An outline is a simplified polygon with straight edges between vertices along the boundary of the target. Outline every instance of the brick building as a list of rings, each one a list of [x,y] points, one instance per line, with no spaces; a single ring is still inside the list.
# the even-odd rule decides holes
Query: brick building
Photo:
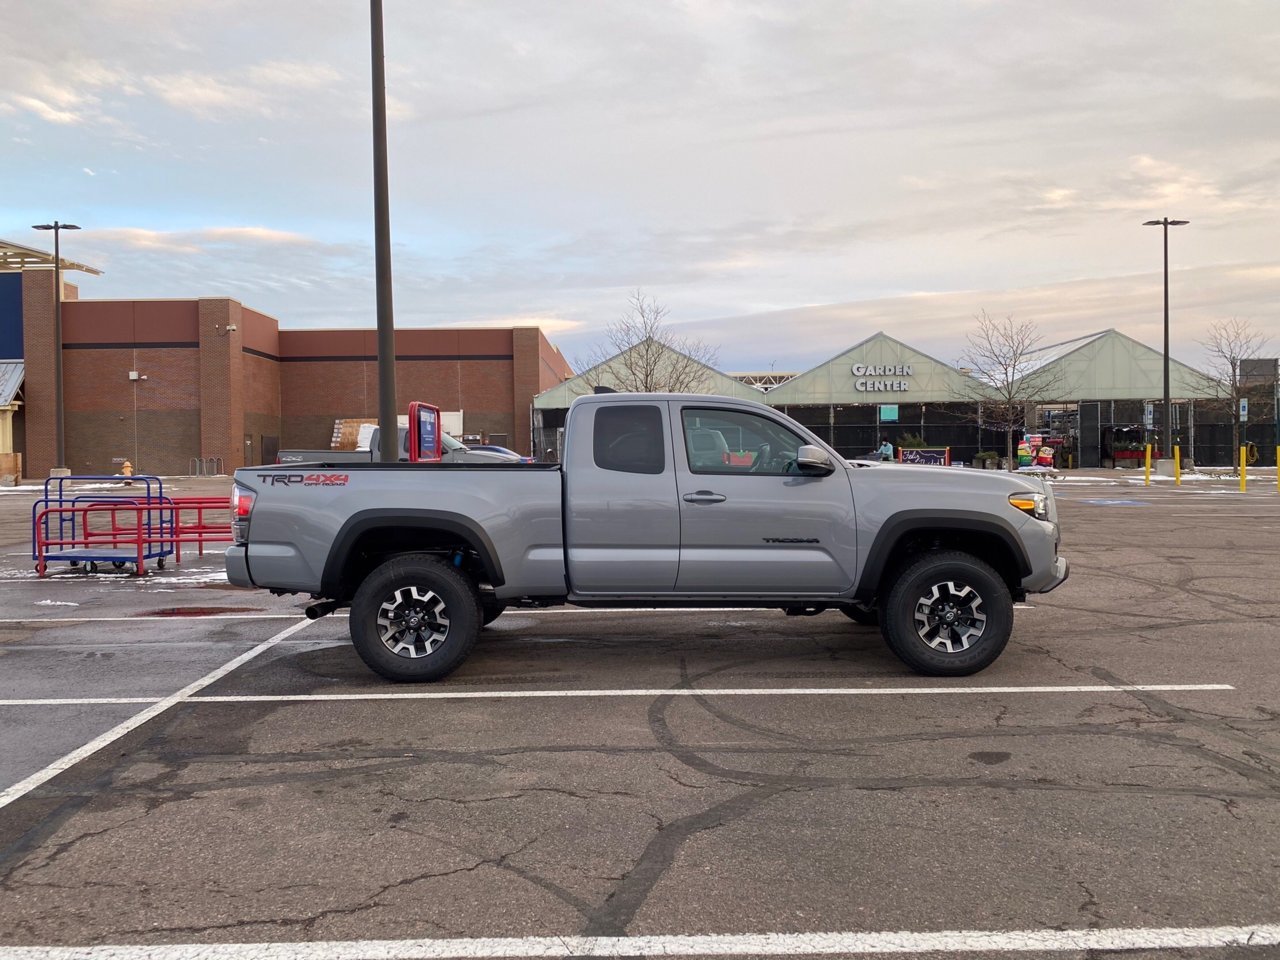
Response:
[[[138,473],[186,474],[195,458],[218,458],[227,472],[241,465],[272,461],[278,448],[329,448],[335,419],[378,417],[376,330],[280,330],[277,320],[225,297],[176,300],[85,300],[71,284],[63,284],[63,368],[66,465],[75,473],[115,473],[126,458]],[[398,330],[396,334],[398,411],[417,399],[463,414],[464,430],[530,453],[531,397],[573,375],[567,363],[537,327]],[[24,456],[23,475],[43,478],[55,464],[54,329],[54,274],[48,264],[9,265],[0,256],[0,354],[0,363],[22,361],[22,388],[11,409],[13,449]]]

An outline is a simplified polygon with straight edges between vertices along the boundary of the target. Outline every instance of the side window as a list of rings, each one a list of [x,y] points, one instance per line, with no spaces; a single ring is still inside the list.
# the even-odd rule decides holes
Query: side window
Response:
[[[773,476],[797,472],[796,459],[798,448],[807,441],[784,426],[766,417],[740,411],[685,408],[682,412],[682,424],[689,467],[692,473],[725,475],[750,474]]]
[[[593,451],[595,465],[601,469],[640,474],[662,474],[665,469],[665,449],[662,410],[657,405],[603,405],[596,412],[594,424]]]

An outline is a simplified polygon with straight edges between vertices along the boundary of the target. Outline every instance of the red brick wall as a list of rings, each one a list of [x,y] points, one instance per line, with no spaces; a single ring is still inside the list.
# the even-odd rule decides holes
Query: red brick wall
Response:
[[[187,473],[199,444],[198,350],[193,348],[155,348],[125,346],[108,349],[66,349],[64,353],[67,465],[77,474],[119,473],[122,459],[130,461],[135,473],[170,475]],[[129,381],[129,371],[136,371],[147,379]]]
[[[513,389],[512,330],[397,330],[397,413],[406,413],[410,401],[423,400],[448,411],[463,410],[465,432],[513,434],[518,430]],[[328,448],[335,419],[378,417],[377,337],[374,330],[280,331],[282,448]]]
[[[119,458],[128,458],[138,472],[186,474],[194,457],[220,457],[226,470],[263,458],[263,437],[278,437],[281,447],[328,448],[336,418],[376,418],[378,385],[376,330],[280,331],[274,319],[226,298],[176,301],[64,301],[64,366],[68,465],[79,472],[116,473]],[[397,412],[404,413],[410,400],[426,400],[446,410],[463,410],[466,433],[506,434],[512,447],[527,453],[530,442],[528,408],[533,394],[560,380],[569,367],[536,328],[403,330],[397,332]],[[53,273],[28,270],[23,279],[27,377],[24,423],[28,474],[43,477],[53,465]],[[146,380],[129,381],[129,370],[137,370]]]
[[[23,329],[25,362],[24,409],[25,443],[24,470],[31,478],[47,477],[51,468],[56,467],[56,403],[54,381],[54,273],[50,270],[27,270],[22,273]]]
[[[137,473],[182,474],[188,471],[191,457],[198,455],[200,425],[198,311],[194,301],[81,301],[64,304],[64,382],[67,464],[76,473],[117,473],[126,458]],[[129,371],[137,371],[139,380],[130,380]]]
[[[245,398],[243,374],[244,364],[241,304],[226,298],[203,298],[198,301],[199,332],[200,457],[220,458],[228,472],[245,465],[255,452],[251,444],[247,450],[244,426]]]
[[[539,329],[539,339],[540,380],[538,392],[551,388],[574,376],[574,371],[558,349],[548,341]]]

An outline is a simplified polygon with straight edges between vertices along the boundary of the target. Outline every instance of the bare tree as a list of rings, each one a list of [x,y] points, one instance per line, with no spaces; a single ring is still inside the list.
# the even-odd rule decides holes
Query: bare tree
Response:
[[[1210,326],[1206,338],[1200,342],[1207,352],[1209,371],[1216,382],[1222,403],[1228,405],[1232,426],[1232,466],[1239,466],[1240,424],[1238,412],[1241,399],[1249,394],[1248,387],[1241,372],[1242,361],[1257,358],[1268,342],[1268,338],[1254,328],[1248,320],[1233,317],[1229,320],[1214,321]]]
[[[582,360],[575,360],[575,367],[586,368],[583,377],[591,387],[602,385],[628,392],[698,392],[707,385],[711,369],[718,363],[717,351],[700,339],[678,336],[667,325],[668,309],[638,289],[629,296],[626,313],[607,327],[604,339]]]
[[[1017,321],[1010,315],[999,321],[983,311],[975,318],[979,328],[967,337],[968,345],[960,354],[959,366],[967,369],[972,379],[960,388],[961,400],[976,404],[975,417],[985,426],[1005,433],[1006,458],[1011,471],[1016,468],[1014,453],[1014,433],[1025,428],[1036,406],[1059,401],[1064,379],[1060,369],[1048,363],[1040,344],[1042,338],[1033,321]]]

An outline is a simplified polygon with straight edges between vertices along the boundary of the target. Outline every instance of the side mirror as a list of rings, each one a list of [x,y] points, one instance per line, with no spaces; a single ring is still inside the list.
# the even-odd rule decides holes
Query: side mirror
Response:
[[[797,464],[802,473],[828,475],[834,472],[834,467],[829,456],[822,448],[812,445],[801,445],[797,453]]]

